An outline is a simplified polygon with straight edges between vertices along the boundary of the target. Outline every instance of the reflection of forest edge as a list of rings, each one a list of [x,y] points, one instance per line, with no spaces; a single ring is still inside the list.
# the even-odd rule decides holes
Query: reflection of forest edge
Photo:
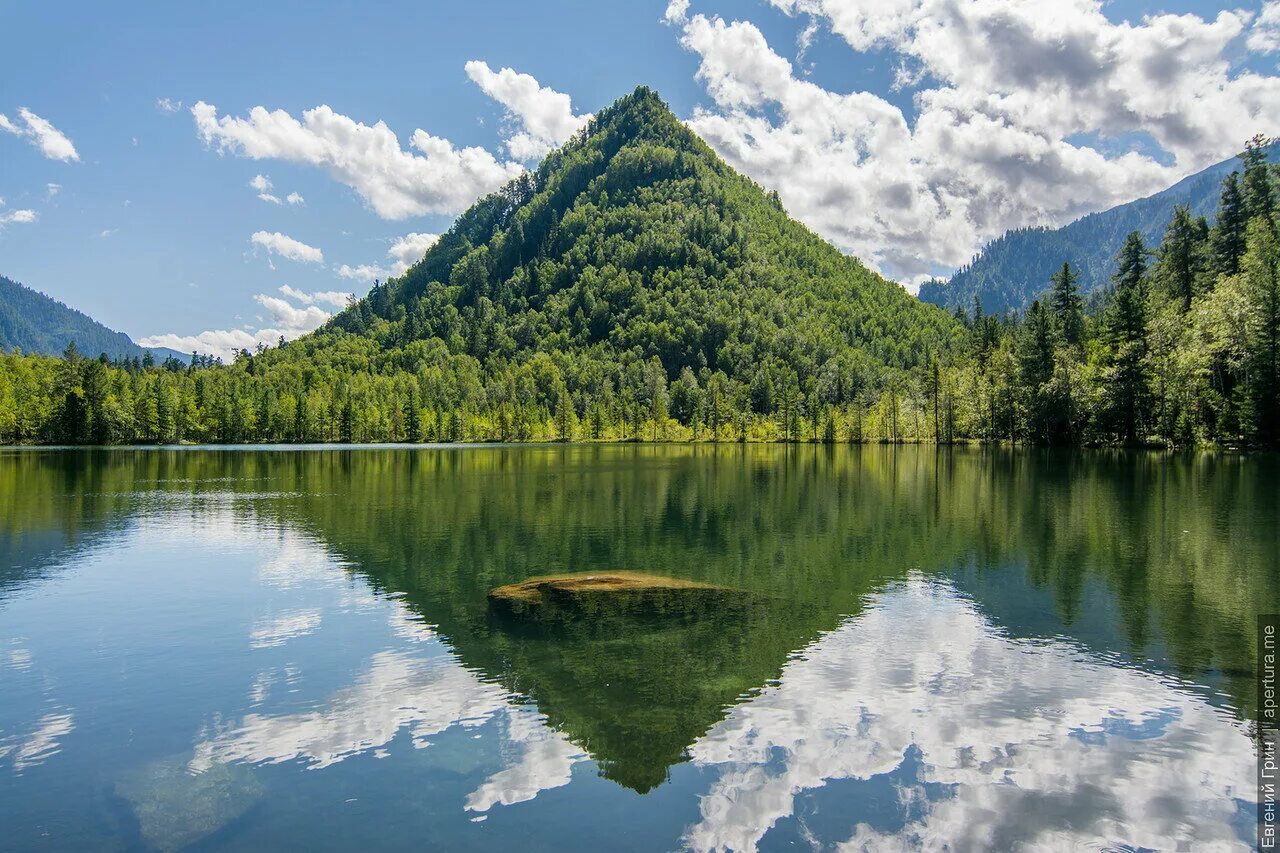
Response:
[[[1239,712],[1252,717],[1253,616],[1278,594],[1276,460],[1272,457],[880,448],[643,446],[258,452],[218,450],[23,452],[0,455],[0,548],[7,549],[0,589],[38,578],[71,552],[144,511],[188,506],[180,496],[225,502],[235,512],[309,532],[381,590],[400,592],[452,644],[463,661],[534,700],[549,720],[597,758],[604,774],[641,791],[653,786],[728,706],[777,677],[789,655],[861,608],[867,595],[910,571],[949,574],[1000,622],[999,606],[985,591],[1005,586],[1000,573],[1020,572],[1044,618],[1017,631],[1066,634],[1084,645],[1141,661],[1152,655],[1193,682],[1226,692]],[[633,613],[603,614],[589,623],[513,624],[490,613],[484,598],[492,587],[547,572],[633,568],[740,588],[754,594],[752,605],[648,620]],[[1100,589],[1113,606],[1109,632],[1098,633],[1085,616]]]

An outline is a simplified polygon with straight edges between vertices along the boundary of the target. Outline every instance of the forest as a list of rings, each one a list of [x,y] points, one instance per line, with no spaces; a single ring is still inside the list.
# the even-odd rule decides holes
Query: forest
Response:
[[[190,362],[100,358],[70,347],[61,359],[12,353],[0,357],[0,442],[11,444],[627,441],[979,442],[1027,444],[1275,447],[1280,439],[1280,240],[1277,233],[1277,177],[1262,137],[1247,143],[1239,169],[1225,178],[1215,225],[1178,207],[1159,245],[1148,247],[1137,231],[1125,239],[1111,288],[1082,299],[1072,258],[1063,258],[1047,297],[1021,313],[985,314],[980,305],[950,313],[916,300],[788,217],[780,200],[727,166],[643,87],[606,110],[537,169],[474,205],[405,276],[380,284],[309,336],[239,355],[228,365],[198,355]]]

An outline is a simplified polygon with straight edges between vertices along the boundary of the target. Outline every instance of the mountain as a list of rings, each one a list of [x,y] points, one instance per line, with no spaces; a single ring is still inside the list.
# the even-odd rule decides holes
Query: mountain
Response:
[[[376,286],[314,332],[211,370],[158,372],[147,381],[104,382],[96,363],[73,363],[82,395],[57,393],[69,370],[50,358],[13,366],[13,417],[0,417],[0,439],[70,443],[200,441],[359,441],[731,440],[853,440],[921,426],[923,370],[938,354],[958,353],[969,336],[955,317],[908,294],[789,217],[778,198],[733,170],[671,113],[655,93],[642,87],[601,112],[541,165],[473,205],[404,276]]]
[[[947,308],[962,306],[968,311],[978,294],[987,313],[1024,309],[1049,288],[1049,277],[1067,260],[1080,271],[1079,287],[1086,295],[1109,284],[1115,268],[1114,259],[1127,235],[1135,230],[1141,233],[1149,246],[1158,245],[1177,205],[1188,205],[1193,216],[1214,220],[1223,179],[1240,165],[1235,157],[1187,177],[1160,193],[1086,216],[1058,229],[1027,228],[1011,231],[988,244],[971,263],[946,282],[930,282],[922,286],[919,295],[921,300]],[[1280,151],[1280,145],[1273,145],[1269,151],[1272,161]]]
[[[381,357],[405,365],[413,360],[389,355],[418,341],[439,339],[453,356],[472,355],[490,376],[504,364],[526,363],[542,352],[553,357],[583,411],[593,384],[657,358],[671,380],[684,370],[718,372],[747,386],[766,407],[770,397],[827,383],[822,393],[835,403],[891,368],[912,368],[956,336],[958,325],[945,312],[921,303],[788,216],[778,197],[733,170],[671,113],[654,92],[642,87],[612,105],[532,172],[478,202],[403,276],[377,288],[316,333],[268,356],[326,361],[345,335],[376,339]]]
[[[112,330],[82,313],[54,299],[0,275],[0,351],[19,349],[24,352],[51,355],[61,354],[72,340],[82,354],[93,356],[104,353],[113,358],[141,357],[149,351],[158,361],[170,356],[186,361],[190,355],[163,348],[144,348],[133,342],[126,334]]]

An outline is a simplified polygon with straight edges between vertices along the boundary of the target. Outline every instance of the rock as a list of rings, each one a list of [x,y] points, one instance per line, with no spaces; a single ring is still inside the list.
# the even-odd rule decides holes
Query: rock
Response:
[[[155,762],[131,773],[117,783],[115,792],[130,803],[138,820],[143,840],[151,847],[164,853],[179,850],[211,835],[244,814],[262,796],[263,788],[249,768],[216,764],[201,772],[191,770],[185,757],[175,757]]]
[[[741,590],[683,579],[630,571],[609,571],[534,577],[521,582],[497,587],[489,593],[489,602],[497,608],[518,614],[544,614],[552,611],[601,614],[635,611],[651,613],[694,609],[740,597]]]

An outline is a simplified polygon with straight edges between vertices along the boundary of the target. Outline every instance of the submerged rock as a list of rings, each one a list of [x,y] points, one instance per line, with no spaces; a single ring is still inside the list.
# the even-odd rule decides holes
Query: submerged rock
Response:
[[[185,757],[175,757],[155,762],[131,773],[117,783],[116,793],[129,802],[138,821],[142,837],[149,846],[165,853],[182,849],[215,833],[245,813],[262,795],[263,787],[249,768],[216,764],[200,772],[192,772]]]
[[[552,612],[602,613],[637,611],[650,612],[689,610],[740,598],[743,592],[731,588],[677,578],[631,571],[609,571],[534,577],[521,582],[497,587],[489,593],[489,602],[497,608],[519,614],[540,614]]]

